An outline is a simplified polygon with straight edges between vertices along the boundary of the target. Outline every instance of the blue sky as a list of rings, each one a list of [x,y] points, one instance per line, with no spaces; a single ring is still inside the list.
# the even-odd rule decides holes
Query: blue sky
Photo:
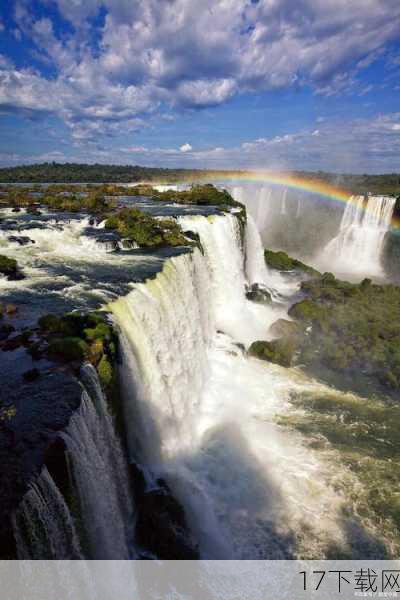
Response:
[[[188,0],[3,0],[0,9],[0,164],[7,165],[45,161],[69,161],[214,168],[284,168],[352,172],[400,172],[400,0]]]

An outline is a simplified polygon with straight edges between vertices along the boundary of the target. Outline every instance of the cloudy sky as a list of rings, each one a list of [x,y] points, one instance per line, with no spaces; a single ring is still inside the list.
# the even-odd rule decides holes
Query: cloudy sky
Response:
[[[368,172],[400,171],[400,0],[0,0],[0,164],[7,165],[47,160],[216,168],[289,168]]]

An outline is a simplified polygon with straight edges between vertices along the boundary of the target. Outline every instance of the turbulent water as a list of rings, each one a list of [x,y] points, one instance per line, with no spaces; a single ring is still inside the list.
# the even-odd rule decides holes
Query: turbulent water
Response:
[[[135,254],[109,253],[87,234],[87,223],[71,221],[59,229],[52,220],[48,237],[41,228],[30,228],[37,245],[14,249],[30,278],[13,285],[34,288],[41,268],[40,283],[46,282],[51,301],[51,264],[56,264],[56,276],[62,279],[59,294],[68,294],[65,276],[72,285],[99,286],[120,330],[122,358],[121,377],[124,420],[130,461],[140,462],[148,473],[148,487],[156,477],[163,476],[185,509],[190,526],[199,541],[202,558],[270,559],[299,557],[322,558],[349,552],[353,558],[379,557],[374,541],[379,534],[368,519],[358,517],[355,497],[364,495],[362,485],[340,461],[338,455],[320,439],[310,439],[287,424],[303,410],[293,400],[305,393],[312,396],[343,395],[309,378],[296,369],[288,369],[249,357],[246,350],[254,340],[270,339],[270,325],[284,316],[298,290],[299,279],[268,270],[264,261],[260,227],[268,224],[268,191],[264,190],[250,212],[246,226],[242,228],[235,214],[201,216],[187,215],[178,217],[183,229],[199,235],[201,247],[164,258],[162,270],[157,257],[148,257],[159,266],[150,279],[129,265],[142,264]],[[94,369],[86,365],[82,374],[83,392],[81,406],[62,435],[65,442],[76,505],[69,508],[46,470],[26,495],[14,519],[19,556],[79,557],[83,553],[94,558],[134,558],[139,554],[132,545],[134,514],[125,458]],[[246,289],[255,283],[271,292],[273,304],[260,304],[247,300]],[[286,216],[293,209],[284,193],[277,208]],[[79,513],[79,544],[72,514]],[[69,273],[65,274],[61,266],[68,261]],[[1,242],[10,248],[6,233]],[[29,538],[28,523],[35,523]],[[296,215],[301,206],[294,205]]]
[[[361,544],[369,535],[352,515],[345,489],[357,485],[350,474],[326,451],[315,452],[301,435],[278,424],[279,419],[296,411],[290,401],[293,396],[304,392],[319,394],[329,391],[325,387],[304,377],[299,372],[249,358],[237,344],[268,338],[268,324],[281,314],[271,307],[254,307],[245,297],[246,272],[239,228],[235,217],[182,218],[181,225],[199,234],[205,255],[198,251],[171,259],[155,279],[136,286],[130,294],[111,305],[122,332],[124,359],[124,396],[126,423],[132,452],[140,439],[143,460],[153,471],[166,478],[186,509],[190,524],[199,540],[202,558],[285,558],[297,556],[326,557],[332,547],[346,548]],[[260,268],[260,257],[248,255],[261,250],[260,242],[246,242],[247,273],[252,277],[263,277],[263,284],[268,284],[268,271]],[[251,226],[246,235],[259,235]]]
[[[360,275],[367,274],[378,277],[384,277],[382,262],[385,236],[389,230],[396,200],[394,197],[376,196],[368,196],[367,200],[362,196],[352,196],[346,206],[337,236],[329,242],[318,259],[319,263],[327,269],[350,275]]]

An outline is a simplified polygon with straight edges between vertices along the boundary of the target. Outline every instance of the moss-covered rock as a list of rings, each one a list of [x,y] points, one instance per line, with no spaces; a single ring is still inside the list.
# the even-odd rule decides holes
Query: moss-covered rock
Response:
[[[65,362],[76,361],[83,362],[89,351],[89,346],[85,341],[78,337],[66,337],[62,338],[56,338],[51,341],[48,347],[48,353],[49,357],[64,361]]]
[[[40,358],[44,355],[53,360],[71,364],[75,372],[84,361],[88,361],[98,370],[99,378],[103,388],[108,391],[113,399],[116,394],[117,380],[115,367],[117,358],[118,338],[104,313],[96,312],[86,313],[74,312],[63,315],[55,315],[51,314],[42,316],[38,322],[42,338],[41,342],[36,340],[29,345],[29,351],[34,359]],[[48,344],[43,346],[42,340]]]
[[[135,243],[140,247],[148,248],[152,247],[192,245],[193,243],[186,238],[177,222],[172,219],[158,219],[135,208],[125,208],[116,213],[109,216],[105,223],[105,228],[109,230],[116,230],[125,239]]]
[[[106,389],[111,385],[113,377],[113,369],[109,359],[108,359],[106,355],[103,355],[97,368],[99,377],[101,383],[103,388]]]
[[[301,332],[301,328],[298,323],[281,318],[274,322],[271,326],[269,331],[273,336],[280,337],[294,337],[298,336]]]
[[[6,276],[8,279],[13,280],[22,279],[23,277],[19,270],[17,261],[16,260],[0,254],[0,275]]]
[[[400,388],[400,324],[399,319],[400,287],[392,285],[375,285],[367,278],[358,285],[336,279],[331,273],[325,273],[320,277],[304,282],[301,287],[303,292],[307,297],[290,308],[289,315],[300,323],[305,331],[301,345],[300,360],[307,365],[314,366],[322,365],[328,369],[346,374],[354,373],[357,378],[368,377],[390,388]]]
[[[303,322],[312,322],[317,320],[321,315],[322,310],[320,306],[315,302],[307,298],[295,304],[289,309],[288,313],[293,319],[297,319]]]
[[[318,271],[296,259],[292,258],[282,251],[275,252],[269,249],[265,249],[264,254],[265,261],[268,267],[282,271],[301,271],[310,275],[319,276],[320,274]]]
[[[259,359],[264,360],[281,365],[281,366],[290,367],[292,363],[293,358],[296,348],[296,344],[292,338],[281,338],[271,341],[257,341],[252,343],[249,349],[249,354]]]

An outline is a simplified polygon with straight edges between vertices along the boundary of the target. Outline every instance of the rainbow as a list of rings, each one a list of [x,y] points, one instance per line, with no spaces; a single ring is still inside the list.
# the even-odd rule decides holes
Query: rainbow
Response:
[[[315,195],[322,196],[335,202],[347,203],[353,194],[342,188],[333,185],[318,179],[301,177],[294,174],[259,171],[217,172],[207,172],[196,177],[195,179],[220,181],[223,182],[229,180],[250,183],[264,183],[272,185],[279,185],[291,189],[306,191]],[[397,229],[400,229],[400,217],[393,217],[392,222],[392,226]]]

